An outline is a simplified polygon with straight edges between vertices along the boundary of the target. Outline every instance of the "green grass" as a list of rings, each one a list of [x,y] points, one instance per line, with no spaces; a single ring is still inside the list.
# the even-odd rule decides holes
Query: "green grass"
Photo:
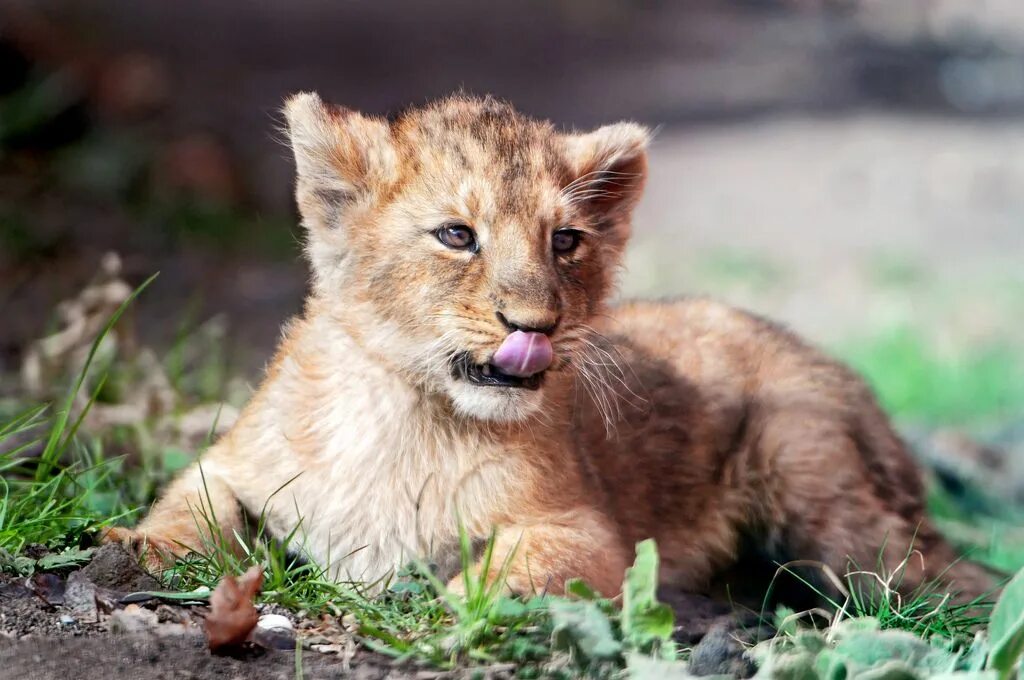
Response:
[[[1024,415],[1024,351],[1007,343],[972,348],[970,352],[942,353],[919,331],[902,326],[839,349],[839,354],[866,377],[878,394],[884,407],[898,419],[934,425],[983,425]]]

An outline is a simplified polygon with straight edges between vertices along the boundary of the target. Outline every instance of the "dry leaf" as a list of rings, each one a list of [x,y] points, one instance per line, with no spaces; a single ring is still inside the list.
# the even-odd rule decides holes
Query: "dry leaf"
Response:
[[[223,648],[238,645],[245,641],[257,623],[259,616],[253,602],[263,583],[263,573],[261,567],[253,566],[240,577],[225,576],[213,591],[210,600],[211,611],[204,621],[209,649],[215,652]]]

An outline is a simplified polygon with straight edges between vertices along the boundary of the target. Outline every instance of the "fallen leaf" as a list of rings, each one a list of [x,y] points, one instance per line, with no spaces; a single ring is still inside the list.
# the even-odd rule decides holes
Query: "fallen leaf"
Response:
[[[216,587],[210,597],[211,610],[205,621],[205,629],[210,650],[215,652],[224,648],[241,644],[249,635],[258,622],[259,616],[253,602],[263,583],[263,573],[261,567],[253,566],[240,577],[225,576]]]
[[[44,556],[37,561],[37,566],[40,570],[49,571],[86,563],[91,559],[96,550],[95,548],[87,548],[85,549],[69,549],[59,553],[51,553]]]
[[[55,574],[49,573],[35,573],[27,583],[32,592],[34,593],[50,606],[56,606],[63,605],[65,596],[66,586],[64,579]]]

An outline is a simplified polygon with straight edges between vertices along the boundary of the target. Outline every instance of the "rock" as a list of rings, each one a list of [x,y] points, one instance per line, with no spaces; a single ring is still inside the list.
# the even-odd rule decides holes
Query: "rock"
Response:
[[[341,654],[344,649],[342,645],[338,644],[314,644],[310,646],[312,650],[322,654]]]
[[[160,604],[154,609],[158,620],[161,624],[168,623],[180,624],[189,622],[189,618],[181,608],[172,606],[165,604]]]
[[[52,606],[59,606],[64,604],[66,585],[62,577],[51,573],[35,573],[28,582],[32,591],[40,597],[48,604]]]
[[[66,614],[62,614],[59,619],[61,624],[65,626],[71,626],[76,624],[77,620],[73,617]]]
[[[141,568],[136,558],[128,552],[120,544],[110,543],[102,546],[94,555],[92,561],[81,570],[94,584],[102,588],[127,593],[145,591],[161,590],[161,585],[156,579]]]
[[[689,672],[697,676],[726,675],[731,677],[746,678],[753,676],[756,671],[756,664],[746,654],[746,647],[734,637],[732,629],[726,624],[715,624],[692,650],[689,663]]]
[[[77,620],[85,622],[98,622],[97,591],[96,585],[80,570],[69,575],[64,594],[64,604]]]
[[[279,629],[292,631],[294,627],[292,623],[286,616],[279,614],[264,614],[257,620],[257,627],[272,630]]]
[[[733,611],[729,605],[700,594],[690,593],[673,589],[663,588],[658,590],[658,599],[673,609],[676,619],[676,627],[673,633],[673,639],[682,644],[689,646],[698,643],[716,623],[728,618]]]
[[[24,579],[12,579],[7,581],[0,580],[0,600],[7,599],[19,599],[33,597],[33,590],[28,587]]]
[[[296,639],[293,623],[286,617],[278,614],[266,614],[260,617],[252,634],[253,641],[263,647],[270,649],[295,649]]]
[[[155,612],[142,608],[137,605],[132,604],[114,612],[108,622],[109,629],[112,633],[122,635],[136,635],[153,631],[159,624],[158,617]]]

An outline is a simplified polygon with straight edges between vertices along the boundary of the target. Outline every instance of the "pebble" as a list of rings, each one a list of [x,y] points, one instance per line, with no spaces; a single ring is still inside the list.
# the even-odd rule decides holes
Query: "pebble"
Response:
[[[75,625],[77,622],[75,618],[69,615],[65,614],[60,616],[59,620],[62,625],[67,626]]]
[[[266,614],[260,617],[252,634],[253,641],[264,648],[284,650],[294,649],[296,644],[294,627],[292,623],[287,617],[277,614]]]
[[[739,678],[751,678],[756,671],[756,665],[746,654],[745,646],[738,641],[727,625],[715,624],[692,650],[689,663],[689,672],[694,676],[725,676]]]
[[[341,654],[344,648],[339,644],[313,644],[310,649],[322,654]]]
[[[286,617],[279,614],[266,614],[258,618],[257,627],[269,630],[278,630],[289,631],[293,630],[293,623]]]
[[[75,571],[68,578],[64,598],[64,604],[76,618],[85,622],[98,622],[97,588],[83,571]]]
[[[109,620],[108,626],[110,631],[115,634],[125,634],[130,635],[144,633],[154,629],[158,624],[158,618],[155,612],[140,607],[131,603],[122,610],[115,611]]]

